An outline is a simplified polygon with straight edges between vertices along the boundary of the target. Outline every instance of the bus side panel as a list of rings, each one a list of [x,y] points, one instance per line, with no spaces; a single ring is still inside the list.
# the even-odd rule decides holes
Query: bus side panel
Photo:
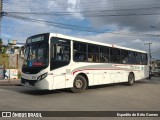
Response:
[[[46,90],[52,90],[53,80],[51,76],[49,77],[47,77],[47,78],[40,81],[35,84],[35,86],[37,89]]]
[[[139,71],[135,71],[134,74],[135,72],[135,79],[136,81],[139,80],[146,78],[150,77],[149,76],[149,69],[147,65],[144,65],[140,66],[140,67]]]
[[[149,67],[150,66],[146,65],[144,67],[144,77],[147,78],[149,77]]]
[[[103,78],[104,76],[103,80],[103,84],[109,84],[111,82],[110,79],[110,73],[108,71],[104,71]]]
[[[67,72],[68,74],[66,75],[70,76],[70,78],[67,82],[66,80],[66,88],[71,87],[73,87],[74,80],[75,78],[78,74],[82,74],[86,76],[87,76],[88,81],[88,85],[90,86],[94,85],[93,72],[92,68],[92,64],[91,63],[79,62],[73,62],[71,63],[69,68],[70,68],[69,72]]]
[[[133,71],[135,77],[135,81],[141,79],[141,75],[142,77],[141,72],[142,71]]]
[[[74,80],[74,76],[71,74],[66,74],[66,88],[70,88],[73,87]]]
[[[61,69],[57,69],[53,71],[53,89],[58,89],[65,88],[65,80],[66,76],[65,69],[63,68]]]
[[[92,84],[96,85],[103,84],[104,75],[102,70],[93,70],[93,79],[94,83]]]
[[[53,76],[52,75],[48,75],[47,80],[49,84],[49,90],[52,90],[53,88]]]

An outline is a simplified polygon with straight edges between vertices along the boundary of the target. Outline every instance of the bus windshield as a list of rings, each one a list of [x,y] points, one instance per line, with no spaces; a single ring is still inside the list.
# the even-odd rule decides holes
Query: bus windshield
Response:
[[[26,46],[25,56],[24,65],[24,66],[29,67],[44,67],[48,65],[48,46],[47,44],[43,44],[39,43],[37,44],[33,44]]]

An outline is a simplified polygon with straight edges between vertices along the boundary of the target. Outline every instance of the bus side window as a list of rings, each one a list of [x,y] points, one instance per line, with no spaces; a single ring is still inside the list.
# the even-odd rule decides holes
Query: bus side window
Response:
[[[136,63],[135,56],[136,58],[135,53],[136,52],[130,51],[129,51],[128,63],[131,64],[135,64]]]
[[[87,58],[88,62],[100,62],[99,57],[100,57],[99,50],[99,46],[97,45],[92,44],[88,44],[88,60]]]
[[[51,59],[53,60],[55,56],[53,55],[55,55],[54,51],[55,53],[54,49],[54,45],[52,45],[51,48],[52,49],[51,52]]]
[[[75,42],[75,40],[73,45],[74,51],[74,53],[73,60],[77,62],[82,62],[86,61],[86,53],[87,55],[86,50],[86,44],[79,42]]]
[[[105,63],[109,62],[109,47],[107,47],[101,46],[100,49],[100,62]]]
[[[128,51],[126,50],[121,50],[121,63],[126,64],[128,63],[128,59],[129,55],[128,57]]]
[[[147,65],[148,61],[147,54],[144,54],[143,52],[142,57],[142,64]]]
[[[142,54],[140,53],[136,53],[136,64],[142,64]]]
[[[71,51],[70,46],[70,41],[68,40],[62,39],[58,40],[60,39],[54,39],[54,41],[52,41],[53,43],[51,47],[51,58],[50,63],[51,61],[50,65],[51,63],[50,68],[51,70],[55,69],[68,65],[70,62],[71,54],[70,56]]]
[[[65,61],[70,60],[70,47],[68,46],[64,46],[63,49],[63,60],[67,60]]]
[[[93,62],[93,55],[88,55],[88,60],[89,62]]]
[[[86,58],[85,54],[81,53],[75,53],[74,56],[74,60],[79,62],[83,62],[87,59]]]
[[[84,54],[80,54],[78,57],[78,58],[80,61],[84,61],[85,59],[85,55]]]
[[[56,45],[55,48],[55,58],[53,59],[58,60],[62,60],[62,47],[60,45]]]
[[[121,61],[120,58],[121,60],[120,55],[120,49],[115,48],[111,48],[110,56],[111,58],[111,63],[121,63]]]

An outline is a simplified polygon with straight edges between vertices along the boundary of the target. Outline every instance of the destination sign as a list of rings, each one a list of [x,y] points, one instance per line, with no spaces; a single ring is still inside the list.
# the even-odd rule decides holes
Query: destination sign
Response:
[[[44,36],[38,36],[30,38],[27,39],[27,43],[30,43],[42,41],[44,40]]]

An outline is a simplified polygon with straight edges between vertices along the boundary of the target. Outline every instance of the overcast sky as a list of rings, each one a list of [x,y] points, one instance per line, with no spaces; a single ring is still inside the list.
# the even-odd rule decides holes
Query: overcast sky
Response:
[[[59,33],[76,37],[113,44],[144,50],[148,51],[148,46],[143,44],[145,43],[152,42],[151,49],[153,54],[153,59],[160,59],[160,0],[4,0],[3,7],[3,11],[6,12],[2,19],[2,31],[1,36],[5,44],[7,44],[7,40],[10,39],[16,40],[19,42],[25,42],[26,38],[32,35],[40,33],[49,32]]]

